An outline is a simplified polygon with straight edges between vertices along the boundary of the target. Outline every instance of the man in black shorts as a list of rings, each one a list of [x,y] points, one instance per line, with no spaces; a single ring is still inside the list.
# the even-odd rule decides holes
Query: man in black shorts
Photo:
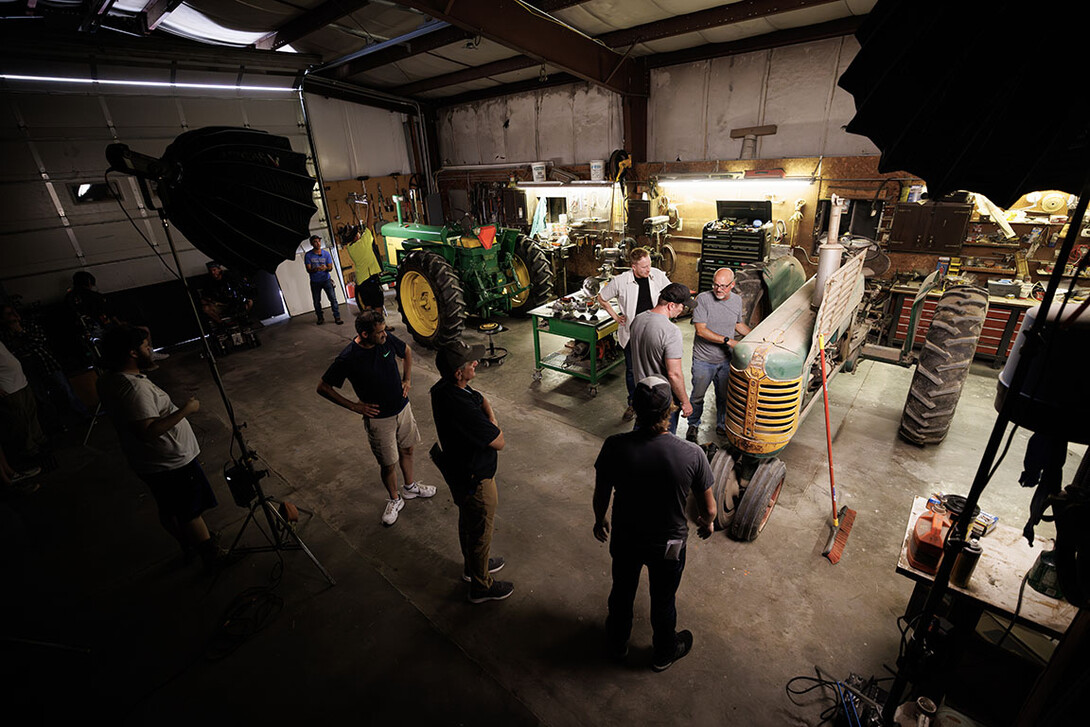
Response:
[[[632,397],[638,430],[608,437],[595,463],[596,481],[593,498],[594,534],[599,541],[610,543],[613,585],[609,598],[606,625],[607,649],[616,659],[626,657],[633,619],[633,603],[643,566],[648,569],[654,647],[652,669],[657,672],[665,670],[688,653],[694,640],[690,631],[676,632],[675,595],[684,570],[688,529],[685,513],[686,498],[692,490],[699,506],[698,534],[705,539],[711,534],[717,510],[711,488],[713,480],[706,454],[698,446],[668,433],[671,414],[676,410],[670,383],[660,376],[649,376],[638,382]],[[615,491],[612,528],[607,514],[611,495]]]
[[[149,486],[158,506],[160,523],[180,543],[184,550],[195,549],[207,568],[224,564],[227,554],[210,534],[201,513],[217,504],[212,488],[197,459],[200,450],[187,417],[199,410],[197,398],[189,398],[181,408],[175,406],[168,395],[140,372],[153,364],[149,334],[145,329],[123,324],[105,331],[102,341],[102,362],[109,372],[97,382],[100,400],[115,424],[123,450],[133,470]]]

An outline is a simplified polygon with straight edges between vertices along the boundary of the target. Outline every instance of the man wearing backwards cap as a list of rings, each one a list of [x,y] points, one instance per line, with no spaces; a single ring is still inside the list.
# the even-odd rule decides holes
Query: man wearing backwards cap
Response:
[[[617,659],[626,657],[633,618],[633,604],[642,568],[646,565],[648,570],[653,636],[653,671],[663,671],[690,651],[694,639],[690,630],[676,631],[675,595],[685,566],[688,526],[685,515],[686,498],[692,490],[701,513],[697,520],[699,536],[710,537],[717,510],[711,488],[713,479],[706,455],[697,445],[668,434],[670,415],[674,410],[672,385],[660,376],[649,376],[639,381],[632,397],[638,430],[611,436],[606,440],[595,463],[596,479],[593,501],[595,538],[610,545],[613,585],[609,598],[606,624],[607,650]],[[612,529],[607,513],[612,492],[615,491]]]
[[[442,452],[441,469],[459,509],[459,536],[464,563],[462,579],[469,583],[468,600],[473,603],[506,599],[513,591],[513,583],[493,579],[492,574],[504,567],[503,557],[490,557],[494,518],[498,501],[496,481],[497,453],[505,447],[504,435],[497,422],[493,408],[485,397],[470,386],[479,360],[484,354],[483,346],[469,346],[460,340],[440,349],[436,356],[436,363],[441,379],[431,389],[433,417]]]
[[[680,403],[680,413],[687,417],[693,412],[686,388],[682,368],[683,345],[681,331],[671,320],[682,313],[686,306],[692,306],[692,296],[687,286],[679,283],[671,283],[661,290],[656,307],[638,315],[631,325],[631,338],[629,342],[632,352],[635,379],[639,381],[651,375],[658,375],[668,380],[676,403]],[[671,417],[669,429],[671,434],[676,433],[678,421],[677,411]]]

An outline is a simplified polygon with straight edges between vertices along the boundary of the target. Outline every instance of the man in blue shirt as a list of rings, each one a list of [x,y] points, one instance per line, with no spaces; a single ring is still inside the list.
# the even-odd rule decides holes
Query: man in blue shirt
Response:
[[[310,284],[318,326],[324,324],[324,315],[321,303],[321,294],[324,289],[332,308],[335,323],[340,326],[343,322],[340,315],[334,285],[329,272],[333,270],[333,258],[329,251],[322,249],[322,241],[320,236],[314,234],[310,239],[312,250],[307,252],[304,257],[305,267],[310,277]]]
[[[363,417],[370,446],[381,468],[381,477],[389,496],[382,518],[382,523],[388,526],[395,524],[405,499],[430,498],[435,494],[437,488],[415,481],[413,467],[413,447],[421,440],[408,397],[411,384],[412,354],[404,342],[386,331],[382,312],[368,310],[361,313],[356,320],[357,335],[339,355],[323,375],[316,390],[319,395]],[[346,379],[350,381],[358,399],[352,402],[337,392]],[[397,485],[397,471],[400,466],[405,483],[399,496]],[[403,359],[402,373],[398,373],[397,358]]]

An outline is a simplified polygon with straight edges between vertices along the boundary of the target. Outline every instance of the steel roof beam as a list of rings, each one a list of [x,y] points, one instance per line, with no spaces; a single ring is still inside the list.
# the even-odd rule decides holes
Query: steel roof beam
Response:
[[[693,32],[715,28],[816,6],[829,4],[838,0],[741,0],[733,3],[673,17],[603,34],[596,37],[612,49],[639,43],[662,39]]]
[[[321,4],[289,21],[279,28],[256,41],[252,47],[264,50],[274,50],[289,44],[319,30],[336,21],[370,4],[370,0],[327,0]]]
[[[415,9],[521,53],[531,59],[530,65],[548,63],[587,81],[623,95],[648,94],[647,74],[644,69],[631,58],[617,53],[591,38],[551,18],[543,10],[540,14],[513,0],[494,0],[490,2],[453,2],[449,0],[395,0],[398,4]],[[397,94],[405,93],[404,89],[396,89]]]

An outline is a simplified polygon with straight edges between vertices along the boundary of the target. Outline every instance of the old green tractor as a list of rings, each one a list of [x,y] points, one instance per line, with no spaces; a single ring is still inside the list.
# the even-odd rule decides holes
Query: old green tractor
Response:
[[[717,528],[727,530],[733,539],[753,541],[765,526],[780,495],[788,468],[777,456],[790,442],[803,418],[821,398],[820,341],[824,342],[829,379],[840,371],[852,371],[860,356],[916,368],[902,417],[899,436],[915,444],[938,443],[946,435],[983,326],[988,299],[983,289],[963,285],[949,288],[937,302],[922,351],[916,355],[912,345],[923,302],[935,282],[935,274],[925,282],[915,300],[904,346],[898,349],[869,343],[881,319],[873,315],[871,290],[865,284],[862,252],[851,256],[840,245],[824,245],[817,275],[805,281],[801,264],[792,257],[783,257],[764,265],[744,268],[737,275],[736,290],[742,295],[752,329],[733,349],[726,399],[726,447],[718,449],[705,444],[711,460],[718,509]]]
[[[396,198],[399,222],[385,224],[380,230],[387,242],[387,259],[396,259],[396,286],[398,307],[405,324],[416,341],[425,347],[434,348],[460,339],[467,316],[487,318],[494,314],[527,315],[531,309],[545,303],[553,294],[553,277],[551,267],[543,251],[517,229],[455,225],[431,226],[402,222],[400,200]]]

